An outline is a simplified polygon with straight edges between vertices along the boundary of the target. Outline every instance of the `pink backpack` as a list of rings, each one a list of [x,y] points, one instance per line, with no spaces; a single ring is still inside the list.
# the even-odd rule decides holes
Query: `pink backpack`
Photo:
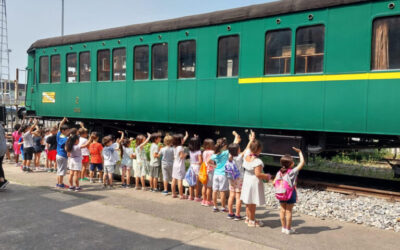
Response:
[[[277,173],[281,176],[275,181],[274,186],[275,194],[276,198],[280,201],[288,201],[292,196],[293,190],[294,192],[294,187],[289,183],[285,180],[283,178],[284,175],[289,174],[291,171],[291,169],[289,169],[283,176],[282,173],[280,172]]]

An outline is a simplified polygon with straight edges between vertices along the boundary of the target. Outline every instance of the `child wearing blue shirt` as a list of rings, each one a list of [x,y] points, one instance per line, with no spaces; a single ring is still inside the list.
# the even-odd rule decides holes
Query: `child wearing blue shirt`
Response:
[[[229,156],[229,152],[227,149],[227,140],[225,137],[217,140],[215,147],[215,153],[211,157],[209,164],[213,164],[216,166],[214,171],[213,182],[213,196],[212,194],[214,206],[213,211],[218,212],[219,211],[217,203],[217,192],[220,192],[220,196],[222,209],[223,212],[227,212],[226,203],[226,196],[225,192],[228,191],[229,186],[227,178],[225,172],[225,165],[228,160]]]

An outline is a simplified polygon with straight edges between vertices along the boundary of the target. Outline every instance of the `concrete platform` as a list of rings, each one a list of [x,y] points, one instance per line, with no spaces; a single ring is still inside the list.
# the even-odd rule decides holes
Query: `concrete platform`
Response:
[[[262,228],[248,228],[243,221],[237,222],[226,219],[226,213],[213,213],[211,208],[202,207],[199,203],[191,201],[182,201],[156,193],[126,189],[103,190],[99,184],[82,183],[84,191],[77,193],[53,188],[55,184],[56,175],[52,173],[25,173],[13,166],[5,164],[6,177],[12,182],[6,192],[0,192],[0,249],[46,249],[50,248],[97,249],[187,249],[195,248],[216,249],[364,249],[397,249],[399,234],[394,232],[381,230],[353,224],[320,220],[312,217],[295,214],[293,224],[298,233],[294,235],[285,235],[280,232],[279,216],[276,210],[261,207],[257,209],[257,218],[263,221],[266,226]]]

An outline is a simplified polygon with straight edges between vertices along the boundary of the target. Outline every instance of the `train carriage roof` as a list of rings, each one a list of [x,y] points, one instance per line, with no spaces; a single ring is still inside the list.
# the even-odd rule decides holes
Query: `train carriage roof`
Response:
[[[121,38],[130,36],[177,30],[229,23],[251,19],[260,18],[284,14],[311,10],[337,6],[372,1],[370,0],[283,0],[272,2],[214,12],[171,19],[140,24],[137,24],[114,28],[57,37],[38,40],[32,44],[28,50],[29,52],[35,49],[40,48],[85,42],[103,40],[117,38]]]

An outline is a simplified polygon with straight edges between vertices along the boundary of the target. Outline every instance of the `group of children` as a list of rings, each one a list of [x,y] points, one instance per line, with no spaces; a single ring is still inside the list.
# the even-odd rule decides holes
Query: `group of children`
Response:
[[[100,144],[98,132],[92,132],[88,137],[88,131],[81,122],[79,130],[74,128],[70,129],[66,124],[68,120],[64,118],[57,127],[49,129],[44,138],[36,120],[32,125],[25,124],[17,128],[13,134],[14,148],[17,162],[19,153],[23,155],[22,170],[31,171],[31,162],[33,158],[35,167],[39,167],[40,155],[44,149],[47,154],[47,165],[48,169],[57,168],[57,188],[68,188],[74,191],[81,191],[80,180],[87,180],[87,172],[89,168],[89,181],[93,183],[97,178],[96,174],[105,187],[113,188],[113,174],[118,165],[121,171],[122,187],[127,188],[131,187],[131,172],[133,171],[136,190],[147,190],[158,192],[158,179],[162,173],[163,189],[162,194],[169,195],[168,186],[170,182],[172,198],[200,202],[202,206],[213,207],[214,212],[227,212],[227,218],[238,221],[243,219],[240,212],[243,202],[246,206],[246,215],[245,222],[250,227],[259,227],[263,226],[262,222],[255,219],[256,206],[265,205],[264,182],[271,179],[271,175],[263,173],[263,163],[259,156],[262,151],[262,144],[255,137],[255,133],[251,131],[247,147],[242,151],[240,147],[241,138],[237,132],[233,132],[234,140],[230,144],[226,138],[220,138],[215,142],[211,139],[205,139],[202,144],[197,134],[190,138],[188,134],[167,134],[163,139],[161,133],[139,135],[134,139],[125,138],[124,132],[119,131],[120,137],[116,139],[111,135],[103,137]],[[300,162],[295,169],[293,159],[290,155],[286,155],[281,158],[282,169],[277,173],[274,182],[284,180],[295,189],[288,199],[280,201],[281,207],[280,215],[282,226],[282,232],[288,234],[293,233],[291,226],[292,211],[297,195],[295,187],[298,173],[304,165],[304,158],[300,149],[292,148],[299,153]],[[183,184],[184,179],[189,185],[189,196],[185,196]],[[69,188],[64,183],[64,178],[69,168]],[[149,182],[151,186],[147,189],[145,180],[146,176],[150,177]],[[218,193],[220,198],[221,208],[218,207]],[[188,139],[188,150],[183,146]],[[188,169],[185,162],[189,157],[189,164]],[[151,141],[149,151],[146,145]],[[234,212],[234,202],[236,207]]]

